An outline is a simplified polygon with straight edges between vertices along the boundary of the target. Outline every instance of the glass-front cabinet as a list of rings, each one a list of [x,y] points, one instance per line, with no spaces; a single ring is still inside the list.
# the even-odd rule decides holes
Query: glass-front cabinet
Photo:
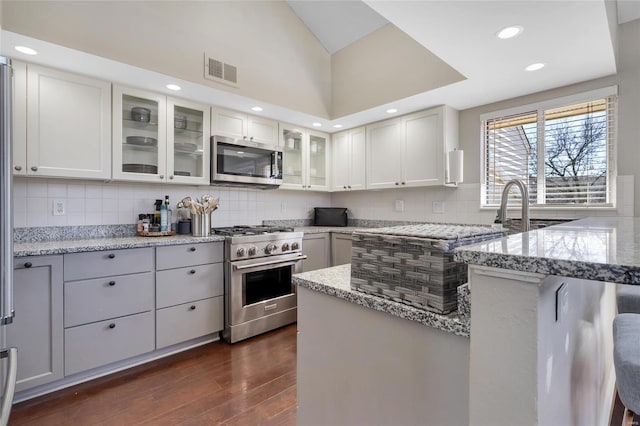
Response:
[[[204,105],[196,104],[185,101],[168,98],[167,105],[168,112],[167,125],[168,140],[167,161],[167,168],[169,175],[169,181],[184,183],[209,184],[209,154],[210,150],[209,137],[209,107]]]
[[[281,188],[304,190],[325,190],[329,189],[328,172],[329,147],[328,142],[330,136],[326,134],[285,124],[280,124],[280,145],[283,150],[283,184]]]
[[[113,108],[113,178],[117,180],[160,182],[171,182],[191,184],[208,184],[209,180],[208,156],[209,150],[208,138],[209,134],[209,110],[208,106],[170,98],[160,94],[122,87],[114,85]]]

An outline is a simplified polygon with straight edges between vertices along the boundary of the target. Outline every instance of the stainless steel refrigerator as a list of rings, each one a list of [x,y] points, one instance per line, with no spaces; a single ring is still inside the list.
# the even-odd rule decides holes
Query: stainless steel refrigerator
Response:
[[[1,276],[0,289],[0,327],[10,327],[14,317],[13,296],[13,205],[12,191],[13,187],[12,170],[12,156],[11,101],[12,78],[11,59],[0,56],[0,198],[0,272]],[[0,425],[5,426],[8,422],[15,389],[17,366],[17,348],[6,348],[0,350],[0,358],[3,362],[4,384],[2,391],[2,400],[0,410]],[[0,329],[0,336],[2,336],[2,345],[6,344],[4,331]]]

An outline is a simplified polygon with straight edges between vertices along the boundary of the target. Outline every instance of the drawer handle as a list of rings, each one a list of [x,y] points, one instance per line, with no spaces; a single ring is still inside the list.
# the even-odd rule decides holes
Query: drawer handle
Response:
[[[192,247],[189,249],[191,252],[195,252],[196,251],[196,247]]]
[[[196,270],[193,270],[193,269],[189,271],[189,274],[195,274],[196,272]]]
[[[107,284],[109,284],[109,286],[115,286],[116,282],[115,281],[111,281]]]
[[[114,259],[116,256],[116,255],[112,253],[108,255],[109,260],[110,259]]]
[[[189,309],[191,310],[195,310],[196,308],[196,306],[195,305],[191,305]]]
[[[31,262],[25,262],[24,267],[27,268],[31,268],[33,266]]]
[[[114,329],[116,326],[116,324],[114,323],[110,323],[109,326],[110,329]]]

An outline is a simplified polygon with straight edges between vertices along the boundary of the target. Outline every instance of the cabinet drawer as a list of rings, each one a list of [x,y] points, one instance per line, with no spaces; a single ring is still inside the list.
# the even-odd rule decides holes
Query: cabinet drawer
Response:
[[[156,270],[162,270],[187,266],[200,265],[223,261],[223,242],[214,242],[212,243],[205,243],[186,245],[166,246],[156,248]]]
[[[110,277],[64,283],[64,327],[71,327],[92,322],[153,310],[154,306],[154,272]]]
[[[110,276],[153,271],[154,270],[153,257],[153,248],[140,248],[136,249],[125,249],[82,253],[64,254],[64,280],[69,281]]]
[[[174,269],[156,272],[156,308],[162,308],[192,301],[199,300],[222,295],[224,290],[223,283],[223,263],[211,264]]]
[[[223,326],[223,297],[221,296],[157,310],[156,312],[157,332],[157,348],[166,347],[184,341],[216,332],[222,330]]]
[[[152,311],[91,324],[65,329],[65,376],[66,376],[128,358],[154,350],[154,316]]]

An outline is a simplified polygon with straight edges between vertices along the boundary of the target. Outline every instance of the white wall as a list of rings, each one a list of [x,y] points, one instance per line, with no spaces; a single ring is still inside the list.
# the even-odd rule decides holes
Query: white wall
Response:
[[[388,24],[379,29],[336,52],[332,57],[332,107],[331,112],[333,117],[340,117],[411,96],[463,80],[463,76],[424,47],[392,24]]]
[[[284,1],[70,1],[66,0],[46,1],[3,0],[3,29],[179,78],[321,117],[328,117],[331,99],[331,56]],[[235,88],[204,79],[204,52],[214,57],[237,67],[239,88]],[[217,104],[214,98],[209,103]]]
[[[136,222],[138,213],[152,213],[154,209],[154,200],[169,194],[174,215],[176,202],[187,196],[198,197],[204,194],[210,194],[220,199],[220,207],[212,215],[212,226],[248,225],[259,224],[264,220],[311,218],[313,207],[330,206],[330,194],[324,193],[278,190],[258,190],[226,187],[166,185],[124,183],[107,183],[84,181],[24,178],[14,178],[14,227],[132,224]],[[65,200],[67,213],[63,216],[53,216],[53,200]]]

